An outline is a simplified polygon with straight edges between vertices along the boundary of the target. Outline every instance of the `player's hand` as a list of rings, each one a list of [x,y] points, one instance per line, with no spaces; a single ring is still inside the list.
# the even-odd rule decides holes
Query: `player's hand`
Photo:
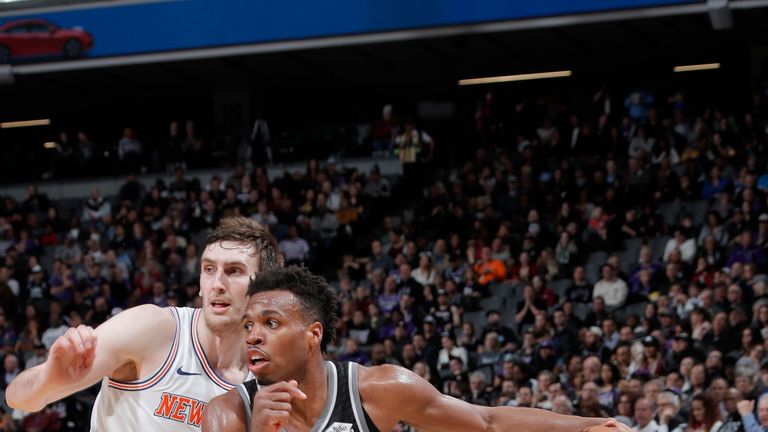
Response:
[[[298,387],[297,381],[292,380],[289,382],[281,382],[260,388],[253,398],[252,423],[251,432],[278,432],[281,428],[287,424],[292,407],[290,402],[294,397],[303,400],[308,397]]]
[[[755,404],[755,400],[742,400],[737,403],[737,409],[740,415],[744,416],[750,413],[754,413]]]
[[[46,363],[45,374],[46,382],[52,386],[63,387],[77,383],[86,376],[93,366],[98,338],[93,327],[81,325],[76,328],[69,328],[64,335],[60,336],[50,348],[48,361]]]

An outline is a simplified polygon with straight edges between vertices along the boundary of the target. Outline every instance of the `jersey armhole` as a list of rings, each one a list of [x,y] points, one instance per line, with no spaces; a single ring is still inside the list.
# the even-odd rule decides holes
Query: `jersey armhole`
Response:
[[[348,378],[349,382],[350,398],[355,419],[361,432],[378,432],[378,429],[363,406],[360,395],[358,377],[358,364],[350,361],[349,365]]]
[[[180,330],[181,326],[179,312],[176,307],[169,307],[164,309],[170,311],[174,319],[175,324],[174,337],[172,345],[165,360],[152,375],[146,378],[130,382],[125,382],[110,378],[108,378],[108,385],[113,388],[125,391],[136,391],[145,390],[157,384],[168,372],[175,360],[178,351],[180,339]]]
[[[239,395],[243,403],[243,407],[246,413],[246,430],[250,430],[251,426],[252,409],[251,402],[251,397],[245,385],[246,384],[240,384],[235,387],[236,391]]]

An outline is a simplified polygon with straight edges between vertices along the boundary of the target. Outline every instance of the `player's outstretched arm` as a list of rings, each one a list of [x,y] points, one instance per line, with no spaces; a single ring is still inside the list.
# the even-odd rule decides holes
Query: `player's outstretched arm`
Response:
[[[104,377],[112,375],[115,370],[129,363],[133,363],[137,371],[141,370],[140,366],[149,353],[156,353],[157,347],[162,346],[170,347],[175,329],[174,319],[170,312],[152,305],[145,305],[129,309],[110,319],[96,329],[86,326],[68,329],[64,335],[58,338],[50,348],[48,359],[42,364],[23,372],[12,381],[6,391],[7,402],[11,407],[30,412],[39,411],[48,404],[95,384]]]
[[[608,426],[623,432],[627,432],[631,429],[613,420],[560,415],[542,409],[503,407],[484,407],[473,405],[438,392],[433,386],[411,371],[400,367],[387,365],[360,369],[359,385],[362,402],[367,412],[380,430],[390,430],[399,421],[403,421],[421,430],[427,431],[460,432],[478,432],[520,430],[532,432],[566,432],[585,431],[594,426]]]

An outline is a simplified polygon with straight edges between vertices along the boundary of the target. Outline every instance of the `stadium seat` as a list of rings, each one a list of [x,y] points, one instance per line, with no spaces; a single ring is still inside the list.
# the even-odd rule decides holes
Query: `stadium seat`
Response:
[[[489,289],[492,295],[504,299],[511,299],[515,297],[518,290],[517,285],[509,283],[502,283],[498,284],[494,283],[490,283]]]
[[[479,311],[467,312],[464,313],[463,318],[463,322],[469,322],[473,324],[475,328],[477,333],[479,334],[481,330],[485,325],[487,321],[486,318],[486,313],[483,309]]]
[[[567,289],[571,283],[571,279],[559,279],[551,282],[549,286],[555,293],[561,299],[565,294]]]
[[[482,309],[487,311],[492,309],[499,310],[503,309],[505,306],[505,299],[497,296],[494,296],[486,298],[480,300],[480,305]]]
[[[620,263],[620,270],[625,273],[629,274],[632,268],[638,260],[639,251],[639,247],[636,249],[628,249],[619,253]]]
[[[640,238],[631,238],[629,239],[625,239],[623,243],[624,243],[625,252],[626,251],[631,251],[629,250],[639,251],[640,247],[642,246],[643,240]]]
[[[585,265],[585,271],[587,280],[591,283],[594,283],[601,278],[600,272],[601,268],[606,261],[608,257],[607,252],[603,251],[598,251],[590,254]]]
[[[700,226],[704,224],[709,207],[709,202],[706,200],[698,200],[696,201],[690,201],[684,203],[684,212],[693,215],[694,225]]]
[[[662,218],[663,223],[669,226],[675,226],[679,224],[682,207],[678,201],[672,201],[674,202],[665,203],[661,204],[659,208],[660,214]]]
[[[670,238],[669,236],[658,236],[651,239],[650,243],[652,254],[652,260],[657,262],[661,260],[663,256],[666,244]]]
[[[589,313],[591,306],[592,305],[579,303],[574,303],[573,313],[575,317],[576,317],[583,321]]]

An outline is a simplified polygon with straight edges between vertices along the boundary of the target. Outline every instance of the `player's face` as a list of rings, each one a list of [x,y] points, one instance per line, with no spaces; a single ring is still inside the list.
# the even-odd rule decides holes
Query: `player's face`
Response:
[[[249,299],[243,322],[246,331],[247,357],[250,371],[264,384],[297,379],[304,374],[302,369],[306,367],[309,354],[313,344],[319,346],[322,336],[322,327],[317,323],[310,323],[299,301],[292,293],[285,291],[270,291],[255,294]]]
[[[201,260],[200,293],[202,297],[202,305],[203,315],[209,328],[215,332],[232,330],[240,325],[247,301],[246,294],[251,277],[257,272],[259,260],[252,247],[243,243],[228,241],[224,241],[207,246],[203,252]]]

